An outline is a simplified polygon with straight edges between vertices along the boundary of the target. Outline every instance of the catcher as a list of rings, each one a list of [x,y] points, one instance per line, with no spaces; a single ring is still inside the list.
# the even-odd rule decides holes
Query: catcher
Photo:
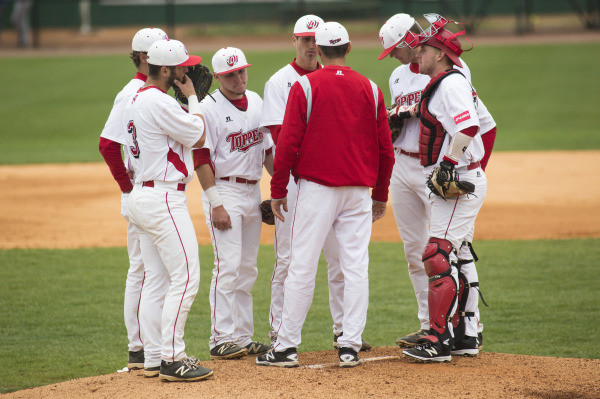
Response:
[[[426,15],[432,25],[408,45],[412,48],[419,46],[417,58],[420,72],[432,78],[421,95],[418,112],[420,121],[419,152],[420,162],[430,174],[427,183],[432,193],[429,239],[424,249],[422,257],[429,282],[429,293],[428,302],[430,325],[428,335],[420,339],[415,347],[403,350],[403,354],[425,362],[446,362],[451,360],[454,341],[453,331],[449,324],[457,305],[458,279],[458,251],[471,232],[487,191],[487,180],[480,163],[484,155],[484,146],[481,138],[477,93],[467,79],[454,66],[462,67],[460,56],[463,51],[458,36],[465,35],[464,31],[453,33],[445,28],[449,21],[438,15]],[[477,354],[477,332],[476,327],[461,344],[466,344],[454,354]]]

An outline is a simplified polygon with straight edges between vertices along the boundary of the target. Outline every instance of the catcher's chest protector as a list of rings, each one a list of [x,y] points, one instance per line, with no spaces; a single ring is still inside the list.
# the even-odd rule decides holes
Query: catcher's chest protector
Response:
[[[431,80],[424,90],[419,105],[420,131],[419,138],[419,146],[420,162],[422,166],[428,166],[436,163],[441,151],[441,147],[443,143],[446,132],[443,128],[442,124],[428,111],[428,104],[434,92],[443,79],[454,73],[461,73],[457,70],[453,68],[445,71],[439,74]]]

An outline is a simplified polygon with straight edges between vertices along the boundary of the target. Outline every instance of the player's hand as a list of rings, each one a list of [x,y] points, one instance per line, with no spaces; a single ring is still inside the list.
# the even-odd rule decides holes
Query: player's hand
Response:
[[[176,79],[175,78],[174,83],[181,91],[186,97],[189,97],[193,95],[196,95],[196,92],[194,88],[192,80],[187,77],[187,75],[184,75],[184,78],[183,83]]]
[[[373,223],[378,220],[382,218],[385,214],[386,208],[386,203],[384,202],[373,201],[372,206],[372,221]]]
[[[283,211],[287,213],[288,211],[287,202],[287,198],[282,198],[284,199],[272,199],[271,201],[271,205],[274,216],[276,217],[283,222],[285,221],[284,217],[281,212],[281,208],[283,205]]]
[[[223,205],[213,208],[212,209],[212,220],[213,226],[219,230],[226,230],[232,228],[232,225],[230,217]]]
[[[388,119],[395,118],[406,119],[412,117],[416,117],[418,103],[410,106],[403,105],[399,105],[388,110]]]

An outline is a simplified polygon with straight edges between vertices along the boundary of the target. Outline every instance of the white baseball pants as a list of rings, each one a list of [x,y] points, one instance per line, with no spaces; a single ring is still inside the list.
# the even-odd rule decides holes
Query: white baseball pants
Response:
[[[140,247],[139,236],[135,224],[131,221],[127,210],[129,193],[122,193],[121,200],[121,214],[128,223],[127,230],[127,246],[129,261],[129,267],[126,280],[124,302],[124,319],[128,337],[129,344],[128,345],[129,351],[138,351],[143,349],[143,343],[141,339],[138,314],[139,310],[142,289],[144,282],[144,265],[142,259]]]
[[[281,325],[279,329],[276,350],[281,351],[292,347],[297,348],[301,342],[301,330],[313,298],[316,273],[321,249],[332,227],[338,243],[340,266],[344,278],[343,317],[342,325],[343,335],[338,338],[338,342],[341,347],[350,347],[358,352],[362,345],[362,335],[366,322],[369,295],[368,276],[368,246],[371,234],[372,222],[372,204],[368,187],[326,187],[300,178],[298,185],[298,197],[294,213],[287,215],[292,221],[290,260],[287,278],[284,285],[284,298]]]
[[[215,228],[212,224],[212,209],[206,196],[203,191],[203,207],[208,227],[211,235],[215,259],[209,299],[211,310],[211,334],[209,345],[211,349],[223,343],[230,342],[243,346],[250,344],[254,333],[253,314],[253,300],[251,292],[258,274],[257,263],[257,254],[259,249],[262,218],[259,206],[261,200],[260,185],[217,180],[216,186],[223,204],[231,219],[232,228],[223,231]]]
[[[297,198],[298,188],[292,175],[287,186],[288,193],[287,198],[288,213],[284,213],[285,221],[283,222],[275,218],[275,240],[274,245],[276,257],[271,283],[271,300],[269,321],[272,331],[278,331],[280,326],[283,307],[283,300],[284,282],[287,277],[290,261],[290,244],[292,223],[290,216],[294,214]],[[323,246],[324,256],[328,266],[328,280],[330,309],[333,321],[333,332],[337,335],[342,332],[344,278],[339,263],[338,244],[332,229],[327,237]]]
[[[400,153],[399,149],[395,150],[395,162],[390,184],[390,198],[397,227],[404,246],[405,257],[408,262],[408,271],[414,290],[418,306],[418,317],[422,329],[429,329],[428,292],[429,280],[422,259],[422,254],[429,237],[430,202],[429,194],[420,160]]]
[[[486,195],[487,189],[487,180],[484,171],[479,167],[468,172],[466,167],[456,169],[460,179],[474,183],[475,187],[475,192],[471,195],[463,195],[454,199],[449,199],[445,200],[437,195],[431,195],[431,205],[430,236],[443,239],[450,241],[454,249],[458,251],[463,242],[474,229],[476,217],[482,205]]]
[[[187,316],[198,290],[200,275],[200,266],[196,234],[187,208],[185,192],[177,190],[177,184],[155,182],[155,187],[144,187],[136,184],[130,195],[128,203],[130,217],[138,228],[142,257],[144,262],[146,275],[140,309],[140,324],[145,353],[145,367],[154,367],[160,365],[160,361],[178,361],[186,357],[183,335]]]

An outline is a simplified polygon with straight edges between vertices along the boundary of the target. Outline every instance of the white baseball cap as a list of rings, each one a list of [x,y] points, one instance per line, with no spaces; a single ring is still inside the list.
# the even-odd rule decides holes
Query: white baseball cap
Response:
[[[218,75],[221,75],[249,67],[252,64],[248,64],[245,55],[240,49],[232,47],[226,47],[217,51],[212,58],[212,62],[213,72]]]
[[[379,37],[384,48],[384,51],[379,55],[378,60],[380,60],[386,57],[397,47],[405,47],[402,43],[406,37],[408,32],[412,29],[414,25],[418,25],[419,34],[422,30],[414,18],[407,14],[396,14],[386,21],[384,25],[380,28]]]
[[[315,36],[315,32],[319,26],[325,22],[319,17],[311,14],[312,15],[306,15],[298,19],[294,27],[294,32],[293,32],[295,36]]]
[[[147,52],[153,43],[159,40],[168,40],[168,35],[162,30],[158,28],[145,28],[138,31],[134,36],[132,40],[132,50],[140,52]]]
[[[166,66],[193,66],[201,63],[202,59],[201,56],[189,55],[183,43],[177,40],[159,40],[152,44],[148,52],[148,63],[153,65]]]
[[[346,44],[350,42],[348,32],[342,25],[337,22],[328,22],[321,25],[318,29],[315,36],[316,40],[316,44],[320,46],[338,46]]]

